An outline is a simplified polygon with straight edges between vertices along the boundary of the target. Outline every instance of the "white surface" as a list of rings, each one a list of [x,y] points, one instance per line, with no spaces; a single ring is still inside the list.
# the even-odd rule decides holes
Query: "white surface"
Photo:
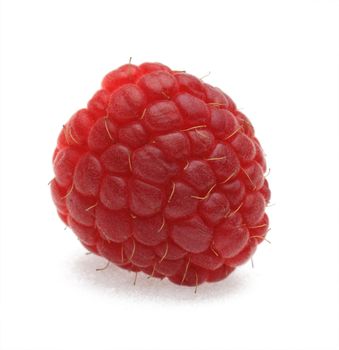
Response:
[[[2,0],[1,19],[1,89],[1,350],[117,349],[121,350],[238,349],[247,350],[338,349],[339,310],[338,149],[339,38],[338,1],[100,1],[31,1]],[[205,80],[224,89],[250,118],[266,152],[271,171],[269,178],[275,205],[269,208],[272,230],[268,237],[273,244],[262,243],[254,258],[255,268],[248,264],[240,268],[226,281],[216,284],[199,286],[196,296],[193,290],[146,278],[140,274],[134,287],[134,275],[111,267],[101,273],[94,270],[105,263],[101,258],[86,254],[69,229],[65,231],[54,209],[47,184],[52,177],[51,157],[60,128],[73,112],[85,105],[106,72],[128,61],[131,55],[136,65],[146,61],[160,61],[176,69],[185,69],[200,77],[211,71]]]

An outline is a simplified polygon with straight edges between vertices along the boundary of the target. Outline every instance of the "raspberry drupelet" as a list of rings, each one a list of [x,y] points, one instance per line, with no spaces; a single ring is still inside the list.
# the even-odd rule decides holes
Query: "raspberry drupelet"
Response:
[[[172,70],[166,66],[158,63],[144,63],[139,66],[127,64],[107,74],[102,81],[102,88],[94,94],[85,108],[76,112],[64,126],[59,136],[53,158],[55,177],[51,183],[52,196],[60,217],[73,231],[88,250],[105,258],[119,267],[136,272],[141,271],[155,278],[166,278],[179,285],[196,286],[204,282],[214,282],[226,278],[235,268],[248,260],[265,237],[269,224],[265,209],[270,197],[270,191],[264,175],[266,168],[263,152],[249,119],[236,108],[235,104],[228,95],[185,72]]]

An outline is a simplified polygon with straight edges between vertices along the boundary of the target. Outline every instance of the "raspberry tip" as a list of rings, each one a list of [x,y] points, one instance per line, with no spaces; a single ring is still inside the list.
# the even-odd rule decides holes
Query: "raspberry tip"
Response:
[[[182,285],[186,278],[188,270],[190,263],[190,257],[187,262],[183,276],[183,277],[180,284]]]
[[[102,271],[107,269],[110,264],[110,260],[109,262],[108,260],[104,266],[100,268],[96,268],[96,271]]]

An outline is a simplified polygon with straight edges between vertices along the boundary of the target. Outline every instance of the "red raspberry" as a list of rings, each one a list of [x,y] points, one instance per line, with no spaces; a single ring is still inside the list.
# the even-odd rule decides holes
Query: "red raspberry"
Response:
[[[86,248],[127,270],[142,271],[154,277],[162,278],[166,277],[174,283],[186,285],[197,285],[206,281],[213,282],[227,277],[236,267],[249,259],[264,238],[268,228],[268,218],[264,210],[271,194],[264,176],[266,166],[262,150],[250,122],[236,107],[233,101],[219,89],[211,86],[185,72],[173,71],[164,65],[156,63],[145,63],[139,66],[127,64],[111,72],[103,78],[102,87],[88,103],[87,107],[74,114],[60,133],[53,159],[55,177],[51,184],[52,196],[60,217],[74,232]]]

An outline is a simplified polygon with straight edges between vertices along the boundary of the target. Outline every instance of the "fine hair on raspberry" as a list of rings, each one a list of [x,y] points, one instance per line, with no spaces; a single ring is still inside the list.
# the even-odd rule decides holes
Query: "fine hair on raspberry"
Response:
[[[232,99],[222,91],[183,71],[175,71],[160,63],[144,63],[138,66],[128,63],[104,76],[101,87],[88,102],[86,107],[76,112],[63,127],[59,135],[53,156],[54,178],[51,183],[52,197],[60,217],[72,230],[86,249],[104,258],[121,268],[136,272],[141,271],[154,278],[166,278],[179,285],[196,286],[204,282],[214,282],[224,279],[238,266],[249,260],[258,246],[265,238],[269,223],[265,210],[270,197],[270,190],[265,176],[266,164],[263,152],[250,121],[236,106]]]

